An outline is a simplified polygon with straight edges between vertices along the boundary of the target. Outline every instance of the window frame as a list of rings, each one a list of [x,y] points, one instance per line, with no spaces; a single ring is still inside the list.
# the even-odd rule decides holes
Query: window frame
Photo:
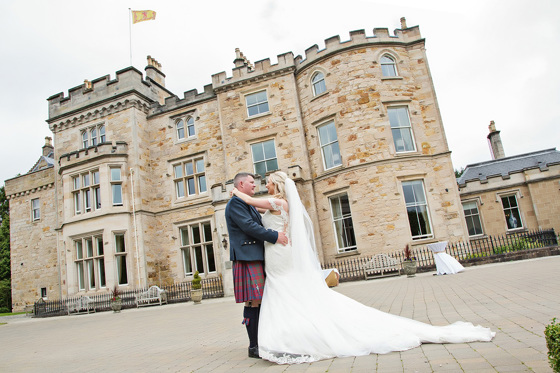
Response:
[[[109,166],[109,174],[110,182],[111,196],[112,206],[117,207],[124,206],[123,190],[122,186],[123,182],[123,177],[122,170],[121,166]],[[113,170],[119,169],[119,179],[113,179],[114,173],[113,175]],[[117,189],[120,196],[120,203],[115,201],[115,193]]]
[[[392,137],[393,139],[393,144],[396,154],[400,154],[411,153],[417,152],[416,141],[415,142],[414,132],[412,127],[412,123],[408,106],[404,105],[400,105],[396,106],[391,106],[387,107],[387,114]],[[394,124],[398,126],[393,127],[393,123],[391,123],[391,111],[401,110],[402,109],[406,110],[406,117],[409,124],[403,126],[401,122]],[[401,135],[401,139],[403,142],[403,146],[406,145],[404,138],[402,135],[402,130],[407,130],[412,145],[412,149],[398,150],[397,139],[394,132],[398,130]]]
[[[518,193],[514,192],[508,193],[502,193],[499,195],[500,199],[500,203],[502,207],[502,212],[503,212],[506,225],[506,229],[508,232],[511,231],[521,230],[525,229],[519,203]],[[504,199],[507,198],[508,200],[513,197],[516,205],[513,207],[508,207],[504,206]],[[510,219],[506,210],[510,210],[510,214],[509,216],[515,218],[515,223],[520,225],[516,227],[510,227]],[[511,214],[515,209],[517,213],[517,217]]]
[[[179,237],[179,252],[183,266],[183,274],[186,278],[193,275],[198,269],[199,274],[209,275],[217,274],[218,270],[216,255],[216,250],[218,246],[214,244],[213,228],[211,220],[203,220],[184,224],[178,227]],[[198,241],[194,241],[195,235],[194,231],[195,227],[198,231]],[[203,263],[198,263],[200,259]],[[185,236],[187,241],[185,243]]]
[[[98,168],[71,175],[71,189],[74,215],[80,215],[96,211],[101,209],[101,196],[100,173]]]
[[[264,179],[267,173],[279,170],[278,154],[276,148],[276,142],[274,138],[270,139],[266,139],[258,142],[250,143],[251,153],[251,157],[253,165],[254,174],[260,175]],[[274,157],[267,158],[265,150],[265,143],[269,143],[272,142],[272,148],[274,151]],[[255,147],[260,145],[261,146],[263,158],[262,160],[255,160]],[[260,163],[264,163],[265,171],[264,173],[257,172],[257,164],[262,164]],[[269,169],[267,164],[273,160],[276,164],[276,169]]]
[[[31,216],[32,222],[40,221],[41,220],[40,203],[40,198],[33,198],[35,199],[31,199]],[[37,205],[35,207],[35,201]]]
[[[340,146],[338,139],[338,133],[337,135],[335,120],[331,119],[318,125],[316,129],[317,129],[317,134],[319,142],[319,145],[321,149],[321,155],[323,166],[324,171],[330,170],[338,167],[342,166],[342,156]],[[337,164],[332,160],[333,165],[327,168],[327,163],[325,150],[328,146],[329,150],[335,143],[338,150],[338,157],[339,163]],[[321,135],[321,131],[320,129],[330,125],[332,125],[334,130],[334,134],[336,135],[336,139],[327,143],[323,144],[323,140]],[[331,150],[331,155],[334,155],[334,152]]]
[[[206,163],[204,155],[197,155],[177,161],[171,164],[175,199],[178,200],[182,200],[186,198],[208,194],[208,184],[206,174]],[[181,169],[181,174],[179,177],[176,170]],[[180,188],[183,191],[181,196],[179,192]],[[202,171],[200,171],[200,166],[202,166]],[[190,182],[192,179],[192,185]]]
[[[475,200],[467,200],[465,201],[461,201],[463,212],[465,218],[465,222],[467,226],[467,230],[469,237],[477,237],[485,235],[484,228],[482,224],[481,213],[479,207],[479,201]],[[474,208],[476,209],[476,213],[467,212],[465,208],[466,204],[474,204]],[[478,221],[478,225],[481,233],[477,233],[476,229],[477,229],[475,221],[474,222],[475,216]],[[471,225],[473,228],[475,234],[471,234]],[[473,208],[470,208],[469,211],[473,211]],[[471,222],[469,225],[469,218]]]
[[[384,53],[379,59],[379,63],[381,67],[382,77],[385,78],[390,78],[397,77],[399,76],[397,67],[396,60],[392,55],[388,53]],[[387,71],[386,66],[388,66],[392,67],[392,71]],[[387,59],[391,61],[391,62],[384,61],[384,59]],[[385,72],[389,72],[389,75],[386,75]]]
[[[81,148],[86,149],[97,146],[106,142],[106,137],[105,124],[98,124],[96,125],[87,127],[81,131]]]
[[[417,240],[430,239],[434,237],[433,229],[433,225],[431,221],[431,217],[430,210],[426,193],[426,189],[425,184],[423,179],[412,179],[410,180],[405,180],[401,181],[401,187],[403,195],[403,199],[405,204],[406,214],[412,240]],[[418,221],[418,226],[421,230],[419,216],[423,214],[418,212],[418,207],[425,207],[425,215],[424,217],[427,224],[424,228],[428,228],[426,232],[427,233],[414,235],[412,223],[411,218],[409,214],[409,208],[414,207],[416,211],[416,218]],[[413,202],[409,202],[406,200],[407,194],[405,191],[405,185],[407,185],[411,183],[413,193],[415,197],[415,199]],[[418,183],[421,185],[422,189],[423,202],[416,199],[416,195],[414,191],[413,183]]]
[[[261,89],[244,95],[247,115],[247,118],[252,118],[267,114],[271,112],[270,110],[269,97],[267,89]],[[265,101],[257,101],[253,104],[249,104],[248,100],[252,97],[255,97],[264,92],[265,96]],[[257,113],[251,114],[250,108],[257,107]],[[266,110],[261,112],[260,106],[266,104]]]
[[[112,233],[114,245],[114,254],[115,258],[114,262],[115,268],[116,281],[115,281],[118,286],[125,286],[129,284],[129,276],[128,255],[126,237],[126,232],[122,231],[117,231]],[[119,244],[116,237],[122,237],[122,251],[118,251]],[[123,281],[123,268],[124,270],[124,277],[125,281]]]
[[[329,196],[328,197],[331,214],[331,218],[335,242],[337,249],[337,254],[340,254],[357,251],[357,244],[350,203],[350,199],[347,192],[344,192]],[[337,200],[340,208],[340,216],[335,216],[335,209],[334,200]],[[342,200],[344,196],[347,204],[348,213],[346,213],[345,215]],[[348,237],[350,232],[352,237]],[[341,243],[346,246],[341,247]],[[350,224],[348,226],[347,224],[349,220]],[[353,239],[353,245],[351,244]]]
[[[105,250],[99,251],[98,246],[99,242],[103,247],[103,233],[97,232],[73,239],[74,257],[74,263],[76,270],[76,283],[79,291],[93,291],[107,288],[106,278],[105,257]],[[91,246],[87,246],[89,241]],[[91,251],[87,250],[91,247]]]
[[[328,91],[327,90],[326,81],[324,72],[317,70],[311,76],[310,82],[311,84],[313,96],[315,97],[319,96],[323,94]],[[320,80],[316,81],[315,82],[315,78],[320,75],[322,76]],[[318,86],[324,89],[320,92],[318,92]]]

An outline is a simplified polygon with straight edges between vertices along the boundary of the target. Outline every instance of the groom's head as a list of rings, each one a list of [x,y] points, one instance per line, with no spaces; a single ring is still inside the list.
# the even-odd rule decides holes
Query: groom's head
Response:
[[[253,196],[255,192],[254,190],[256,186],[254,181],[254,177],[252,173],[241,172],[236,175],[234,179],[234,187],[240,191],[250,196]]]

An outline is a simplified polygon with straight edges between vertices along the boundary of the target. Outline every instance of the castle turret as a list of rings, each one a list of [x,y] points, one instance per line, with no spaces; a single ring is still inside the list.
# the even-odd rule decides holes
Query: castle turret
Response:
[[[500,135],[500,131],[496,130],[495,124],[493,120],[490,121],[489,130],[490,132],[487,137],[489,142],[491,153],[492,159],[500,159],[505,157],[505,153],[503,147]]]

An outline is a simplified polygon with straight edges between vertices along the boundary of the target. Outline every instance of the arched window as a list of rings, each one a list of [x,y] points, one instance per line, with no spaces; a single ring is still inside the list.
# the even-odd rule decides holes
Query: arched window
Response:
[[[190,116],[187,119],[187,131],[188,137],[194,136],[195,135],[195,131],[194,118]]]
[[[397,72],[395,60],[392,57],[388,55],[383,55],[380,60],[382,71],[382,75],[385,77],[392,77],[397,76]]]
[[[184,123],[183,119],[181,119],[176,122],[177,139],[181,139],[185,138],[185,134]]]
[[[311,80],[313,88],[313,92],[314,96],[316,96],[326,91],[326,84],[324,78],[324,74],[321,72],[316,72],[313,76]]]

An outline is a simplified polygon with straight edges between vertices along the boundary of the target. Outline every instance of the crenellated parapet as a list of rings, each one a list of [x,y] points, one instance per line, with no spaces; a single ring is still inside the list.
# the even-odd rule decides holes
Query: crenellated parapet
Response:
[[[150,110],[150,115],[158,115],[167,112],[185,107],[202,102],[206,100],[213,99],[215,98],[215,94],[211,84],[207,84],[209,85],[204,86],[204,91],[199,94],[197,89],[195,89],[184,92],[184,97],[181,99],[175,95],[170,96],[166,98],[163,105],[157,102],[152,103]]]
[[[144,99],[136,97],[131,97],[128,92],[126,96],[119,99],[109,101],[99,102],[91,107],[84,110],[74,112],[52,119],[47,120],[50,129],[53,133],[57,133],[66,129],[75,127],[91,121],[101,119],[108,116],[128,109],[133,107],[147,115],[149,113],[150,109],[149,103]]]
[[[104,76],[91,81],[86,80],[82,85],[72,88],[68,92],[66,98],[62,92],[48,98],[49,108],[49,119],[47,120],[52,127],[52,123],[77,113],[94,106],[101,104],[105,101],[112,100],[117,100],[121,97],[134,93],[148,105],[154,102],[158,102],[161,96],[169,96],[170,94],[164,87],[150,79],[145,80],[142,73],[133,67],[127,68],[116,72],[116,78],[111,80],[109,75]]]
[[[313,45],[305,51],[305,58],[298,56],[295,59],[297,70],[302,70],[318,61],[331,55],[342,51],[367,46],[382,45],[406,45],[423,42],[418,25],[407,29],[405,24],[401,21],[402,25],[406,27],[394,30],[394,36],[390,35],[387,28],[373,28],[373,37],[366,36],[365,30],[358,30],[350,32],[350,40],[341,42],[338,35],[325,39],[325,48],[320,51],[318,45]]]
[[[232,76],[228,78],[225,72],[222,72],[212,75],[212,86],[216,93],[235,87],[268,79],[274,76],[282,75],[295,71],[295,65],[294,56],[292,52],[277,55],[278,63],[272,65],[270,59],[265,59],[254,63],[254,67],[247,63],[236,64],[236,67],[232,71]]]

